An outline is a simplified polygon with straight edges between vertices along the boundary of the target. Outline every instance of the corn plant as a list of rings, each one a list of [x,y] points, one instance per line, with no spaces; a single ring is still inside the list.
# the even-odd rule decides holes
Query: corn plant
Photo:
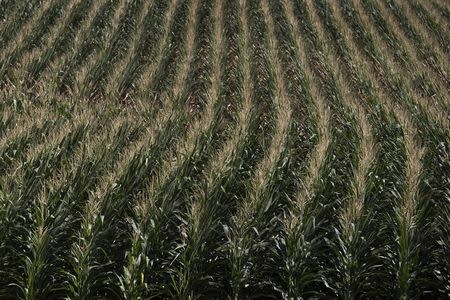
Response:
[[[0,299],[374,299],[446,299],[450,297],[450,179],[449,27],[450,4],[440,0],[335,0],[96,0],[0,1]]]
[[[43,36],[50,30],[55,23],[62,12],[64,6],[67,4],[68,0],[67,1],[55,2],[49,2],[43,7],[47,9],[40,14],[37,14],[38,18],[35,24],[30,23],[31,28],[26,28],[30,31],[24,33],[20,38],[23,40],[20,44],[15,47],[10,51],[2,53],[2,64],[0,68],[0,73],[2,78],[9,75],[11,77],[15,75],[11,68],[17,65],[20,59],[23,58],[24,51],[30,51],[39,46],[42,41]],[[15,80],[17,78],[10,78],[11,80]]]
[[[408,1],[409,5],[413,8],[414,13],[415,13],[438,42],[443,51],[448,55],[450,50],[449,38],[445,34],[445,32],[426,10],[422,4],[417,1]]]
[[[2,21],[2,30],[0,34],[0,39],[2,42],[2,49],[15,37],[22,27],[32,15],[40,6],[42,4],[41,1],[37,1],[30,5],[25,2],[14,3],[14,1],[7,1],[7,3],[2,6],[2,17],[0,18]]]

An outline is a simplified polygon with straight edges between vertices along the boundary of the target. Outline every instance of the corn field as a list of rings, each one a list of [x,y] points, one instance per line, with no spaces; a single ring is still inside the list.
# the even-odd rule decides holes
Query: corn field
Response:
[[[6,0],[0,0],[0,299],[450,299],[450,2],[446,0]]]

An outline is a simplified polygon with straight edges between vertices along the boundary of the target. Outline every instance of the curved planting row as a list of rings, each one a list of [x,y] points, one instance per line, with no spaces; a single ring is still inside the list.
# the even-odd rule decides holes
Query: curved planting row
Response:
[[[1,22],[2,30],[0,34],[1,45],[0,46],[2,50],[9,42],[15,37],[22,27],[38,8],[42,5],[42,1],[37,1],[28,6],[26,1],[14,1],[6,1],[2,4],[1,13]]]
[[[28,51],[31,51],[42,44],[42,39],[53,27],[58,20],[58,19],[62,17],[64,9],[68,4],[69,6],[75,1],[64,0],[66,1],[46,1],[25,25],[22,29],[17,38],[13,43],[9,43],[7,48],[2,50],[0,71],[1,85],[8,81],[12,81],[12,85],[20,83],[15,81],[21,76],[17,73],[17,68],[26,63],[27,58],[24,54]]]
[[[369,299],[450,298],[450,225],[450,167],[449,3],[438,0],[336,0],[114,0],[2,1],[0,5],[0,299]]]
[[[107,1],[101,2],[97,12],[89,21],[86,28],[81,32],[81,36],[76,38],[74,47],[72,48],[68,57],[59,72],[57,83],[57,87],[62,91],[74,89],[74,84],[76,79],[76,75],[81,68],[85,66],[89,57],[95,55],[94,53],[99,51],[99,49],[105,42],[111,29],[111,23],[114,13],[123,8],[124,4],[123,1]]]
[[[442,128],[427,117],[423,109],[415,105],[411,105],[411,96],[402,84],[401,79],[397,79],[384,67],[384,77],[380,77],[380,81],[385,87],[386,92],[392,95],[394,100],[398,101],[403,110],[396,115],[403,125],[406,139],[405,144],[410,163],[406,170],[406,183],[402,205],[409,201],[414,204],[408,204],[408,217],[402,217],[400,212],[398,223],[400,235],[405,235],[405,243],[399,243],[399,257],[403,275],[398,278],[400,295],[427,294],[427,289],[435,290],[436,286],[424,284],[422,277],[433,276],[431,270],[434,266],[443,270],[438,272],[446,273],[445,267],[438,267],[445,261],[437,255],[445,248],[440,249],[435,244],[432,233],[427,230],[430,222],[440,214],[440,210],[446,207],[444,198],[430,193],[434,185],[439,186],[439,190],[446,191],[448,187],[446,187],[447,182],[442,177],[447,167],[445,163],[438,166],[423,162],[439,160],[442,154],[448,146],[448,128]],[[359,35],[362,39],[363,33],[359,17],[355,14],[349,13],[346,15],[354,17],[347,19],[355,37],[356,44],[361,47],[363,43],[358,41]],[[371,57],[378,58],[374,64],[386,64],[377,52],[375,44],[370,41],[371,37],[365,33],[364,45],[373,45]],[[420,284],[411,283],[411,279],[406,279],[414,273],[415,278]],[[431,261],[428,254],[432,255],[436,254]],[[409,232],[405,233],[403,228],[409,228]],[[443,280],[447,274],[443,277],[439,276],[438,280]],[[415,227],[422,228],[415,232]],[[351,7],[343,5],[342,8]],[[411,191],[412,186],[415,192]],[[378,72],[376,67],[374,72]]]
[[[381,1],[380,5],[385,5],[390,12],[394,15],[398,25],[409,39],[412,40],[419,54],[420,58],[426,62],[432,70],[436,72],[441,80],[445,83],[447,88],[449,88],[449,75],[448,64],[445,60],[441,60],[437,53],[431,46],[429,41],[425,41],[424,38],[410,22],[406,14],[396,2],[391,0]]]

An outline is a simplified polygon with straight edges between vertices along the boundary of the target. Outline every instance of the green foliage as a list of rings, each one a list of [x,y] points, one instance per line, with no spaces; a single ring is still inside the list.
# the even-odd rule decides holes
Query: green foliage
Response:
[[[0,299],[371,299],[450,298],[450,132],[448,125],[448,63],[438,59],[449,52],[448,30],[431,17],[430,6],[446,20],[449,16],[448,5],[434,0],[427,6],[416,0],[407,1],[408,12],[395,0],[335,0],[260,0],[163,0],[47,1],[2,1],[0,7]],[[366,117],[374,148],[367,150],[361,115]],[[438,119],[424,103],[445,108]],[[373,154],[366,163],[362,153]]]

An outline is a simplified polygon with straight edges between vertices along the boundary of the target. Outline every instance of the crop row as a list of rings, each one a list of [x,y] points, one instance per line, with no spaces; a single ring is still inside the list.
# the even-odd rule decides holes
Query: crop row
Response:
[[[226,299],[296,299],[312,297],[353,298],[450,297],[449,233],[450,211],[450,159],[448,33],[448,3],[434,0],[427,4],[414,0],[316,0],[169,0],[105,0],[95,1],[3,1],[0,14],[0,298],[41,299],[77,298],[146,299]]]

